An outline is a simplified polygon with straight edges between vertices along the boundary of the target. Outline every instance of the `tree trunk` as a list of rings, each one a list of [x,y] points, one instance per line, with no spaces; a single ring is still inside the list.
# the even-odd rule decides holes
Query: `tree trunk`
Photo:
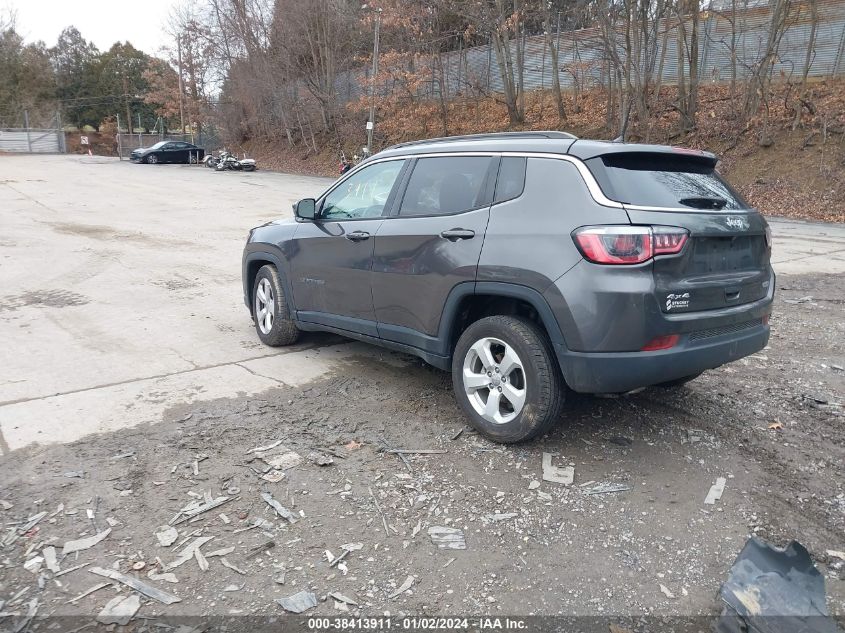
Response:
[[[566,121],[566,113],[561,89],[559,73],[559,50],[551,34],[550,25],[550,11],[549,6],[547,3],[544,25],[545,42],[550,54],[552,78],[552,91],[557,107],[559,123]]]
[[[811,28],[808,40],[805,58],[797,102],[795,108],[796,111],[792,126],[793,130],[797,128],[800,123],[803,109],[806,98],[806,86],[815,51],[815,44],[819,20],[817,0],[809,0],[811,15]]]

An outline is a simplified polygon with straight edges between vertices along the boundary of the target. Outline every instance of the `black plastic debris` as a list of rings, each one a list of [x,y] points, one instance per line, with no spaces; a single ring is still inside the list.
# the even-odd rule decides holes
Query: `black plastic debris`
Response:
[[[735,561],[727,581],[721,587],[720,596],[725,606],[714,627],[717,633],[843,633],[827,612],[824,579],[816,568],[806,548],[794,540],[782,550],[756,537],[751,537]]]

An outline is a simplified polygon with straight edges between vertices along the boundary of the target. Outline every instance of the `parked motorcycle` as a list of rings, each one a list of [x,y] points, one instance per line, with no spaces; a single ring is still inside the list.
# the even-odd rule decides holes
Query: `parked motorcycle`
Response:
[[[256,160],[247,158],[239,159],[233,154],[226,152],[221,152],[218,163],[215,167],[217,171],[233,170],[234,171],[254,171],[257,169]]]
[[[204,159],[204,163],[208,168],[220,171],[230,170],[239,171],[254,171],[257,169],[256,160],[247,158],[239,159],[233,154],[222,149],[217,156],[207,155]]]

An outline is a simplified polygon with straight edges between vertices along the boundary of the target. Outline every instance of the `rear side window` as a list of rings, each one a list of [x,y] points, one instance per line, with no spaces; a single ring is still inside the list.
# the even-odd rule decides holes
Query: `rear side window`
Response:
[[[706,211],[747,209],[748,205],[735,190],[723,180],[710,160],[694,156],[631,152],[604,155],[586,161],[606,196],[613,200],[634,205],[658,207],[686,208]]]
[[[456,157],[421,158],[417,161],[410,178],[399,211],[399,216],[421,216],[454,214],[477,208],[489,204],[487,192],[490,177],[491,157]]]
[[[527,161],[525,157],[503,157],[500,165],[495,192],[494,203],[498,203],[517,198],[522,195],[524,189],[526,172],[526,167]]]

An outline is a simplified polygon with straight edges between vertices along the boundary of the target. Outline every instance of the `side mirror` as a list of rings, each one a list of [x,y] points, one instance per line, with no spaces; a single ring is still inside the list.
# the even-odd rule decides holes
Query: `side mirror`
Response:
[[[296,218],[306,220],[314,220],[316,213],[316,200],[309,198],[298,201],[294,206],[294,211]]]

